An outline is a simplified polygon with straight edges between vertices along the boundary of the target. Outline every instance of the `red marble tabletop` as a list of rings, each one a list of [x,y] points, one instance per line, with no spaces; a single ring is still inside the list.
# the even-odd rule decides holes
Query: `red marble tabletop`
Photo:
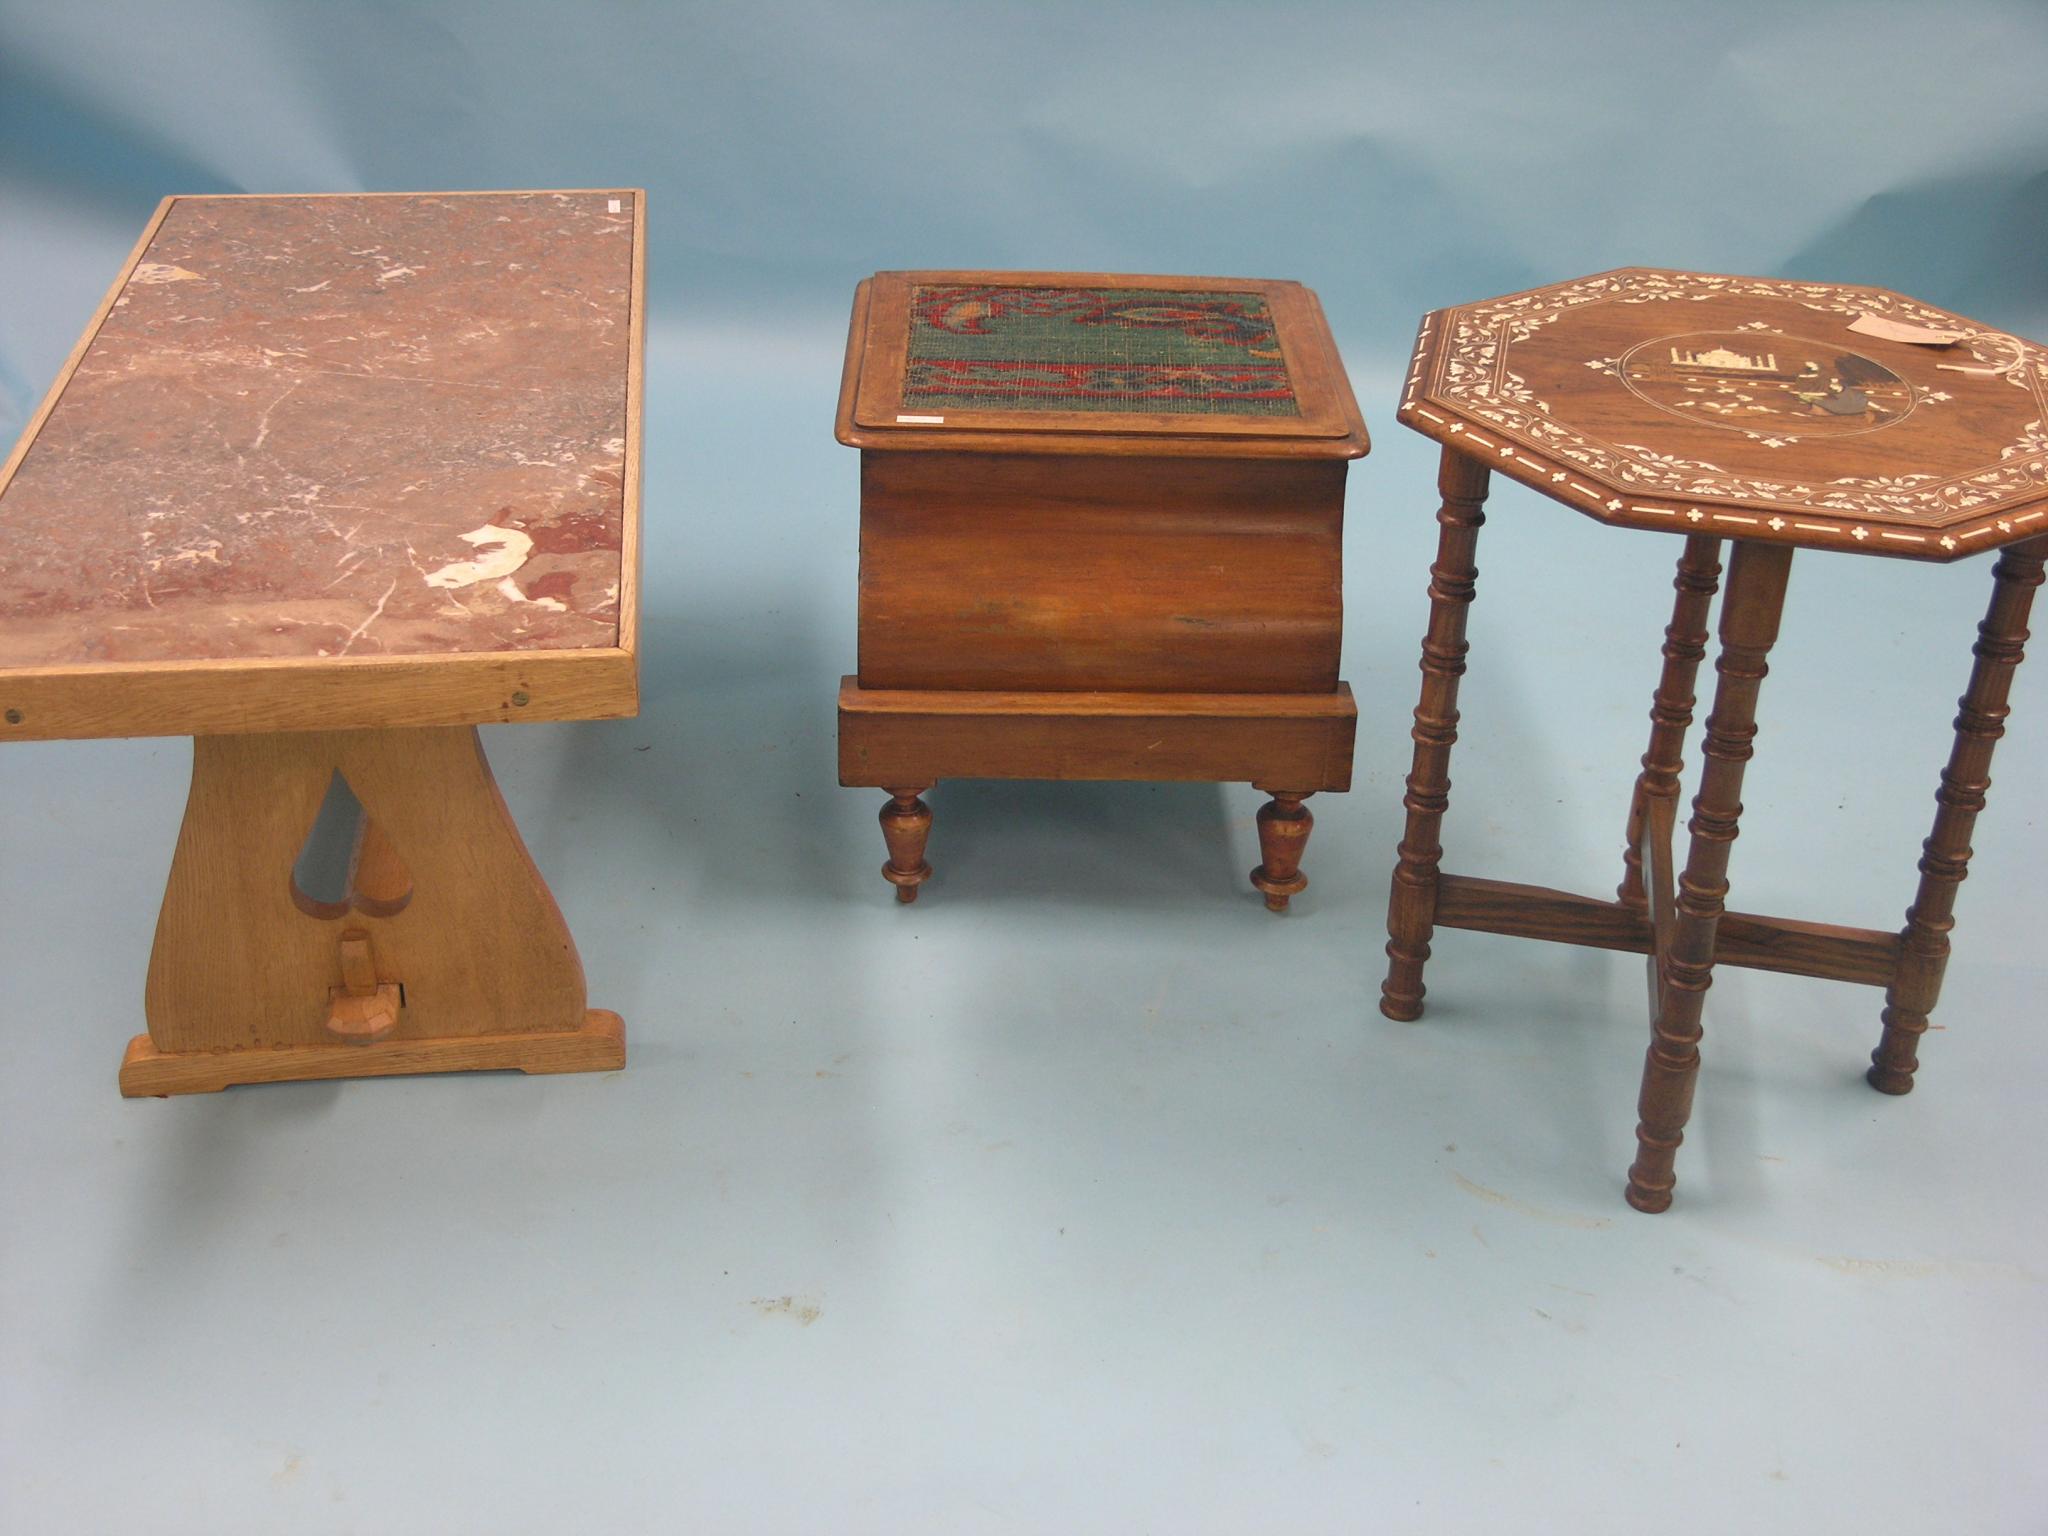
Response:
[[[171,198],[144,248],[0,490],[0,675],[10,668],[258,659],[329,664],[335,659],[620,648],[622,597],[630,607],[629,381],[636,373],[637,194],[601,191],[375,196]]]

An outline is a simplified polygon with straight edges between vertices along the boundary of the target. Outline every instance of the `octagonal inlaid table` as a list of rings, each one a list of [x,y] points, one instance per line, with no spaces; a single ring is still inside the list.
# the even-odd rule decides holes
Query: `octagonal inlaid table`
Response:
[[[932,872],[923,855],[932,815],[921,794],[943,778],[1248,781],[1272,796],[1257,816],[1262,859],[1250,880],[1277,912],[1308,884],[1298,866],[1312,825],[1308,795],[1349,788],[1356,714],[1349,688],[1340,681],[1342,515],[1347,462],[1367,452],[1367,434],[1315,296],[1297,283],[1235,279],[1008,272],[886,272],[861,284],[856,294],[837,421],[838,440],[861,449],[858,675],[843,679],[838,708],[840,783],[884,789],[885,877],[908,903]]]
[[[1440,529],[1403,839],[1393,883],[1382,1012],[1398,1020],[1420,1017],[1433,928],[1462,928],[1650,954],[1653,1022],[1626,1198],[1641,1211],[1665,1210],[1698,1068],[1703,1000],[1718,962],[1884,987],[1883,1031],[1867,1079],[1885,1094],[1908,1092],[1950,949],[1953,903],[1966,866],[2048,542],[2048,352],[2033,344],[1884,289],[1630,268],[1431,314],[1421,326],[1399,418],[1442,444]],[[1649,742],[1628,818],[1624,876],[1615,901],[1440,871],[1440,844],[1483,501],[1495,470],[1612,526],[1674,533],[1683,539]],[[1940,561],[2000,551],[1915,896],[1900,932],[1876,931],[1726,911],[1727,873],[1767,656],[1776,637],[1793,551],[1802,548]],[[1714,699],[1684,870],[1674,871],[1679,771],[1726,540],[1730,543]]]
[[[491,1068],[557,1073],[621,1067],[625,1040],[618,1015],[590,1009],[573,941],[494,784],[474,728],[478,722],[596,718],[634,713],[644,207],[640,193],[623,191],[167,198],[0,476],[0,740],[191,734],[194,774],[146,979],[147,1032],[130,1043],[119,1082],[129,1096],[215,1090],[232,1083]]]

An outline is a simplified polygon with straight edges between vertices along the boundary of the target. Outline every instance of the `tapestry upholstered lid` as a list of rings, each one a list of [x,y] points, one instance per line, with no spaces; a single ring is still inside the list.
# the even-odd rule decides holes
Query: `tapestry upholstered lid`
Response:
[[[1315,296],[1299,284],[1257,280],[1044,273],[891,272],[863,284],[856,298],[839,435],[862,446],[968,446],[968,433],[996,448],[1034,445],[990,438],[1231,438],[1239,443],[1220,452],[1257,452],[1260,441],[1328,457],[1355,457],[1365,451],[1365,432]]]

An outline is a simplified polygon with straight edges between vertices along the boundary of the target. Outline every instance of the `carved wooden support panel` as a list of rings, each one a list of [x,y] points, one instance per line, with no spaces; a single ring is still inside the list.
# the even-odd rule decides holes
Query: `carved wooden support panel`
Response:
[[[623,1065],[623,1038],[615,1015],[586,1012],[583,972],[572,939],[501,798],[472,726],[196,738],[192,787],[152,951],[145,994],[149,1033],[131,1044],[121,1083],[129,1095],[215,1089],[236,1082],[497,1066],[551,1071],[608,1069]],[[346,891],[339,900],[316,900],[298,888],[292,867],[337,772],[364,808]]]

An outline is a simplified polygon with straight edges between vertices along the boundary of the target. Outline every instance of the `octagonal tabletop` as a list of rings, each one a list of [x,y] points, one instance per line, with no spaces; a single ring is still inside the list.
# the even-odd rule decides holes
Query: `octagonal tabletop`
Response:
[[[638,419],[644,279],[644,199],[625,190],[170,198],[164,202],[37,416],[0,470],[0,739],[350,728],[621,715],[634,710]]]
[[[1432,313],[1423,320],[1398,416],[1406,424],[1605,522],[1946,561],[2048,531],[2048,350],[1887,289],[1630,268]]]

